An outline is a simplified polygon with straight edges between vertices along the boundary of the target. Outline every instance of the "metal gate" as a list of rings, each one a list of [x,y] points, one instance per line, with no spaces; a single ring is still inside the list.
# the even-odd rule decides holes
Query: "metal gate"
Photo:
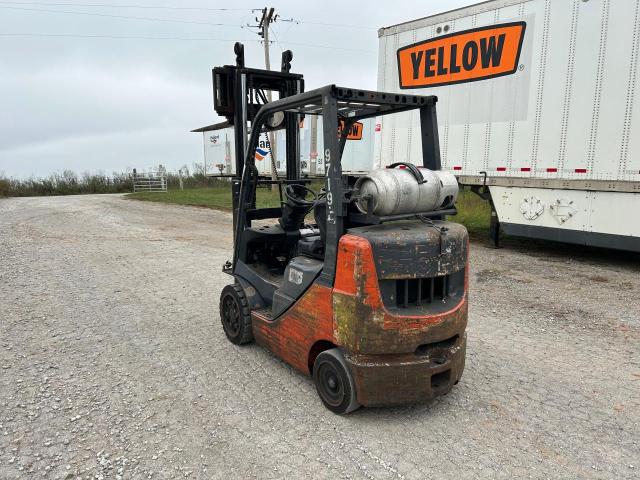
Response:
[[[156,170],[145,172],[139,172],[135,169],[133,169],[133,186],[134,192],[167,192],[167,177],[166,168],[161,165]]]

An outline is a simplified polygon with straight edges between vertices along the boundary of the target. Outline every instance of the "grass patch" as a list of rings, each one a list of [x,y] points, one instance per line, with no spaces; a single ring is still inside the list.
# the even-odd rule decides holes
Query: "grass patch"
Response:
[[[166,192],[137,192],[126,195],[126,198],[137,200],[166,203],[182,205],[188,205],[205,207],[224,210],[231,210],[232,206],[230,187],[215,187],[211,188],[192,188],[183,190],[175,189],[171,189]]]
[[[165,193],[157,192],[142,192],[127,194],[127,198],[138,200],[197,206],[231,211],[231,191],[230,186],[217,186],[206,188],[191,188],[183,190],[173,189]],[[460,223],[466,226],[472,236],[486,236],[489,229],[490,219],[490,207],[488,202],[469,190],[461,190],[457,204],[458,216],[448,217],[452,221]],[[257,193],[257,203],[259,207],[272,207],[279,206],[279,193],[266,188],[258,188]],[[312,190],[318,191],[322,185],[316,184],[310,186]]]
[[[483,199],[469,190],[462,189],[459,195],[456,206],[458,210],[458,214],[448,219],[465,225],[471,236],[482,236],[487,237],[490,224],[491,210],[489,202]]]
[[[182,190],[176,189],[167,191],[166,193],[158,192],[140,192],[128,194],[127,198],[138,200],[159,202],[183,205],[187,205],[198,206],[230,211],[232,207],[231,190],[230,186],[219,186],[207,188],[193,188]],[[273,191],[269,188],[258,188],[256,193],[257,199],[256,203],[259,208],[270,207],[276,207],[280,205],[280,199],[278,190]],[[311,185],[310,188],[316,192],[322,187],[319,185]]]

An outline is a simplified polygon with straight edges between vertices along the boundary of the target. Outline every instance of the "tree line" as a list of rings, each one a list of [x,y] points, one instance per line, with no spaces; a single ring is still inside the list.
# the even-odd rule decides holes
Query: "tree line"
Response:
[[[7,177],[0,172],[0,197],[45,196],[87,194],[124,193],[133,192],[133,171],[119,172],[114,172],[110,174],[85,172],[79,174],[70,170],[66,170],[61,173],[55,173],[42,177],[32,177],[24,179]],[[217,186],[221,184],[221,179],[206,177],[203,173],[204,168],[199,164],[194,164],[191,171],[183,171],[182,177],[184,188],[195,188],[207,186]],[[179,175],[175,172],[167,172],[167,184],[169,189],[179,188]]]

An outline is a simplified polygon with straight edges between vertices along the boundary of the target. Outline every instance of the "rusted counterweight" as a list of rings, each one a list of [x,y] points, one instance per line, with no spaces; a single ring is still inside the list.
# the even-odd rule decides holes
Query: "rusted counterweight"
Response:
[[[336,342],[347,349],[346,359],[353,372],[360,402],[367,406],[413,403],[424,401],[449,391],[462,375],[466,347],[468,234],[463,226],[446,222],[435,222],[431,228],[418,220],[393,225],[389,224],[353,229],[341,240],[338,260],[351,275],[338,277],[334,290],[334,317],[342,320],[336,324]]]
[[[466,347],[468,260],[468,236],[465,228],[455,223],[436,221],[429,225],[417,220],[350,229],[340,240],[338,256],[339,271],[333,290],[316,285],[312,286],[292,309],[274,322],[256,312],[252,314],[255,339],[293,366],[306,373],[311,373],[315,355],[329,344],[341,347],[355,378],[358,400],[364,406],[393,405],[425,401],[449,391],[462,375]]]

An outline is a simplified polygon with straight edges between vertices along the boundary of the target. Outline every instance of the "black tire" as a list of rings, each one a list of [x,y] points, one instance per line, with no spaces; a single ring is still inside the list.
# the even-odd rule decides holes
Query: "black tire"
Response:
[[[229,341],[237,345],[245,344],[252,341],[253,337],[250,311],[246,297],[242,288],[239,284],[226,285],[221,292],[219,308],[220,308],[220,316],[224,331]]]
[[[341,352],[338,348],[333,348],[320,353],[315,360],[313,370],[313,380],[321,400],[328,409],[337,414],[344,414],[357,410],[360,406],[357,400],[354,380]]]

